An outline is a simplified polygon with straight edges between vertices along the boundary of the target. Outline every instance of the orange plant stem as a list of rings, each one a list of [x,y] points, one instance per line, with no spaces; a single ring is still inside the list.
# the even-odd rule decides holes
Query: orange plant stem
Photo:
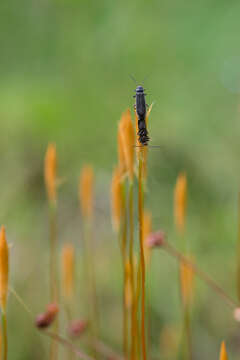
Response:
[[[191,322],[190,315],[190,309],[189,304],[185,306],[184,313],[184,325],[186,334],[187,348],[187,358],[190,360],[194,359],[193,358],[192,343]]]
[[[147,359],[146,345],[145,332],[145,262],[144,255],[143,232],[143,195],[142,186],[143,160],[143,155],[142,148],[140,148],[139,159],[139,163],[138,186],[138,204],[139,226],[139,237],[140,251],[141,273],[142,290],[141,303],[141,334],[142,350],[143,360]]]
[[[134,259],[133,254],[134,230],[133,209],[133,182],[131,182],[129,186],[129,229],[130,233],[129,252],[130,274],[130,282],[132,298],[131,311],[131,360],[135,360],[136,354],[136,349],[135,318],[135,310],[134,308],[135,304],[134,297],[135,288],[134,275]]]
[[[50,237],[50,301],[58,304],[59,301],[57,271],[57,208],[55,202],[49,202],[49,215]],[[57,342],[52,339],[50,347],[50,360],[57,360],[58,356],[58,346]],[[56,319],[54,326],[55,333],[58,333],[58,319]]]
[[[238,231],[237,248],[237,293],[238,299],[240,302],[240,193],[239,191],[238,198]]]
[[[135,316],[135,332],[136,340],[137,358],[141,357],[140,356],[141,350],[140,346],[141,344],[139,327],[139,323],[137,315],[139,306],[139,301],[141,293],[141,259],[138,264],[137,275],[137,281],[135,295],[135,302],[134,306]]]
[[[94,258],[95,254],[94,250],[93,245],[92,223],[92,219],[84,217],[83,222],[84,220],[84,236],[85,258],[85,267],[88,289],[88,293],[87,302],[89,311],[90,325],[90,340],[92,355],[97,359],[97,355],[94,346],[95,341],[98,336],[99,328],[99,317],[98,310],[97,291],[95,274],[94,263]]]
[[[123,315],[123,347],[124,359],[127,360],[128,356],[128,315],[125,298],[126,300],[126,286],[127,276],[126,272],[127,252],[126,253],[127,245],[127,225],[126,204],[126,199],[125,184],[122,184],[122,188],[123,210],[123,215],[121,227],[120,242],[121,250],[122,254],[123,276],[123,293],[122,297]]]
[[[57,240],[56,219],[56,205],[54,204],[49,204],[50,234],[50,301],[53,302],[58,302],[58,296],[57,277],[57,273],[56,275],[57,269],[56,262],[57,244]]]
[[[7,331],[7,319],[5,309],[2,313],[2,325],[3,345],[3,360],[7,360],[8,356],[8,348]]]

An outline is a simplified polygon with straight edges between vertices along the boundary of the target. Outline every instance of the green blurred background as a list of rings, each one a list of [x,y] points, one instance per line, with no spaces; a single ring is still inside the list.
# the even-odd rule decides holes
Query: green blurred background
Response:
[[[130,73],[140,82],[146,77],[144,84],[148,94],[147,101],[154,104],[149,123],[151,143],[162,147],[149,150],[149,172],[146,202],[153,215],[154,229],[163,228],[173,243],[179,243],[174,230],[172,210],[174,184],[179,171],[185,170],[188,178],[188,211],[187,236],[190,246],[199,265],[206,270],[232,295],[236,297],[235,284],[237,221],[237,203],[240,168],[239,122],[240,62],[239,31],[240,2],[231,0],[169,1],[114,1],[40,0],[30,1],[2,0],[0,4],[0,153],[0,222],[6,224],[8,239],[11,245],[11,284],[35,314],[42,311],[48,299],[48,220],[43,178],[43,160],[48,141],[57,142],[59,177],[64,181],[59,191],[59,245],[67,241],[75,244],[78,252],[76,302],[74,311],[77,317],[84,317],[86,310],[81,300],[86,294],[86,285],[82,276],[81,225],[77,195],[78,175],[83,164],[92,163],[96,173],[96,241],[98,289],[101,315],[101,337],[120,350],[121,338],[121,293],[122,271],[117,240],[111,229],[109,198],[111,172],[117,161],[116,139],[117,125],[122,112],[128,107],[133,108],[133,95],[136,84],[129,78]],[[221,339],[225,339],[232,360],[240,357],[240,327],[234,322],[231,310],[201,282],[197,280],[193,319],[194,359],[217,359]],[[174,359],[174,355],[164,356],[159,345],[161,333],[167,325],[174,329],[181,328],[181,309],[177,283],[177,264],[164,253],[156,252],[153,257],[149,280],[152,356],[159,359]],[[47,341],[34,330],[33,320],[10,294],[8,311],[10,360],[47,358]]]

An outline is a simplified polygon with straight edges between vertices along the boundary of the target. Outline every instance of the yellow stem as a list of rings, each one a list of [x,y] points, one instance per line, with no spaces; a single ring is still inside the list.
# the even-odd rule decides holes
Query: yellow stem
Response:
[[[141,300],[141,334],[142,346],[143,360],[147,359],[146,345],[145,334],[145,262],[144,255],[143,232],[143,194],[142,190],[143,184],[142,178],[143,172],[143,156],[142,147],[140,147],[139,159],[139,163],[138,186],[138,194],[139,226],[139,236],[140,250],[141,272],[142,293]]]
[[[193,358],[192,347],[192,340],[191,327],[190,310],[189,304],[187,305],[186,306],[184,320],[185,329],[186,333],[187,343],[188,359],[191,360]]]
[[[5,310],[3,311],[2,312],[2,327],[3,343],[3,360],[7,360],[8,356],[8,347],[7,330],[7,318]]]
[[[126,203],[126,196],[125,187],[123,183],[122,188],[123,210],[123,214],[121,230],[121,249],[122,253],[123,271],[123,300],[122,298],[123,304],[123,347],[124,359],[126,360],[128,357],[128,313],[125,298],[126,300],[126,288],[127,276],[126,272],[127,254],[127,224]]]
[[[137,275],[137,282],[136,287],[134,304],[135,316],[135,330],[136,342],[137,354],[137,358],[140,358],[141,349],[140,348],[141,341],[140,338],[139,323],[137,315],[139,306],[139,302],[141,291],[141,262],[140,260],[138,264]]]
[[[91,219],[84,218],[84,237],[86,266],[86,270],[88,282],[88,300],[90,322],[91,338],[91,344],[93,351],[94,358],[96,357],[96,353],[94,348],[94,344],[98,334],[98,312],[97,299],[96,282],[94,270],[94,261],[93,256],[94,250],[93,248],[92,229]]]
[[[69,298],[68,300],[65,304],[65,308],[66,316],[68,324],[70,324],[72,320],[71,303],[70,305]],[[72,349],[67,349],[67,356],[69,360],[72,360],[73,359],[73,355],[74,355],[72,351],[70,350]]]
[[[126,271],[124,268],[124,281],[123,300],[123,348],[124,358],[125,360],[128,359],[128,313],[126,305],[126,300],[125,302],[126,296],[126,285],[125,287],[126,281]]]
[[[238,234],[237,251],[237,291],[238,301],[240,301],[240,194],[239,192],[238,199]]]
[[[50,301],[53,302],[57,302],[58,298],[57,276],[57,267],[56,263],[57,251],[57,235],[56,214],[56,207],[54,204],[50,204],[49,214],[50,224],[49,223],[50,229]]]
[[[183,313],[183,340],[185,344],[184,345],[185,356],[187,360],[192,360],[193,356],[192,345],[191,324],[190,313],[190,303],[186,303],[188,304],[181,304],[183,305],[182,309]],[[188,247],[188,243],[184,233],[184,228],[181,234],[183,242],[183,252],[186,256],[190,256],[190,253]],[[180,290],[181,288],[181,277],[179,277],[180,281]],[[181,270],[179,265],[179,267],[179,273]],[[181,265],[181,264],[182,263],[178,264]],[[183,302],[183,297],[182,300]]]
[[[57,218],[56,220],[57,212],[56,204],[57,203],[53,202],[49,204],[49,215],[50,237],[50,301],[58,304],[59,300],[58,288],[57,267]],[[50,360],[57,360],[58,356],[58,346],[57,342],[52,339],[50,347]],[[54,329],[57,334],[59,325],[57,318],[54,324]]]
[[[131,360],[135,360],[136,352],[136,342],[135,319],[135,315],[136,313],[134,308],[135,304],[134,298],[135,294],[134,269],[134,258],[133,254],[134,236],[134,224],[133,203],[133,181],[131,181],[129,185],[129,229],[130,233],[129,252],[130,276],[130,283],[132,299],[131,310]]]

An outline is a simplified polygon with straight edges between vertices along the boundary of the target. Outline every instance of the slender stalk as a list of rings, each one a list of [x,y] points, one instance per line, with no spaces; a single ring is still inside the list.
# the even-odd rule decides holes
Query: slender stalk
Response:
[[[188,306],[187,309],[185,311],[185,324],[187,337],[188,345],[188,350],[189,358],[191,359],[193,358],[192,347],[192,341],[191,324],[191,318],[190,309]]]
[[[120,238],[121,245],[122,258],[123,268],[123,300],[122,298],[123,304],[123,348],[124,358],[127,359],[128,357],[128,313],[125,298],[126,300],[126,288],[127,276],[126,272],[127,252],[127,223],[126,202],[126,197],[125,186],[126,185],[122,184],[122,190],[123,208],[123,212],[121,228],[121,240]]]
[[[190,305],[188,304],[187,303],[184,307],[184,325],[186,338],[187,354],[187,359],[192,360],[193,358],[192,342],[191,325],[190,309]]]
[[[186,212],[187,198],[187,181],[186,174],[182,172],[178,175],[174,193],[174,213],[176,228],[180,238],[181,242],[181,248],[185,255],[190,255],[188,250],[189,244],[185,235]],[[190,309],[190,303],[184,299],[183,288],[186,284],[187,279],[182,278],[181,271],[181,262],[179,265],[179,275],[180,290],[182,297],[183,327],[183,333],[184,350],[185,356],[187,360],[192,360],[192,349],[191,332]]]
[[[238,200],[238,233],[237,250],[237,293],[238,299],[240,302],[240,193],[239,191]]]
[[[92,227],[91,220],[84,218],[84,238],[86,266],[85,266],[87,274],[88,284],[88,297],[89,305],[88,303],[89,309],[90,324],[91,336],[91,344],[93,351],[93,355],[96,356],[96,353],[94,347],[94,343],[98,333],[98,312],[97,299],[96,282],[94,270],[93,247],[92,231]]]
[[[25,303],[23,300],[18,294],[12,287],[9,287],[10,292],[14,295],[16,299],[19,303],[32,318],[34,318],[34,315],[30,309]]]
[[[125,302],[126,296],[126,285],[125,287],[126,281],[126,277],[127,279],[126,273],[126,269],[124,269],[124,281],[123,300],[123,345],[124,359],[128,359],[129,346],[128,341],[128,313],[126,305],[126,300]]]
[[[126,251],[127,241],[127,221],[126,208],[125,189],[125,185],[123,184],[121,185],[122,197],[122,202],[123,212],[120,227],[120,229],[118,233],[119,245],[121,252],[122,259],[123,277],[123,281],[122,304],[122,312],[123,320],[122,331],[123,331],[122,335],[124,359],[128,359],[128,315],[125,298],[126,300],[126,288],[127,276],[126,269],[127,255]]]
[[[66,318],[67,318],[68,323],[69,325],[72,319],[71,306],[71,305],[68,300],[65,305]],[[71,349],[67,349],[67,356],[69,360],[72,360],[73,358],[73,351],[72,353]]]
[[[50,297],[51,301],[56,302],[58,302],[58,295],[57,276],[57,263],[56,259],[57,251],[57,240],[56,209],[56,205],[54,204],[49,204],[49,215],[50,237]]]
[[[65,310],[66,316],[68,323],[70,323],[72,319],[71,306],[69,302],[66,302],[65,306]]]
[[[183,316],[183,327],[184,335],[183,337],[185,341],[185,355],[186,359],[191,360],[192,360],[193,356],[192,343],[191,324],[190,309],[190,304],[188,301],[185,305],[182,297],[182,302],[183,308],[182,306]],[[186,250],[187,246],[187,242],[185,241],[184,241],[184,247]],[[181,261],[179,264],[179,273],[181,273]],[[184,249],[184,254],[188,254],[189,253],[185,250]],[[181,277],[180,280],[180,287],[182,286],[181,281]]]
[[[8,356],[8,346],[7,329],[7,319],[6,312],[4,311],[2,311],[2,328],[3,344],[3,360],[7,360]]]
[[[123,357],[118,354],[112,349],[107,345],[101,341],[99,340],[98,339],[95,343],[95,347],[98,352],[102,354],[105,358],[113,360],[123,360]]]
[[[46,335],[49,337],[56,342],[57,342],[68,348],[77,355],[80,359],[85,360],[92,360],[96,359],[86,354],[81,351],[72,343],[63,337],[53,332],[47,331],[43,331],[40,333]]]
[[[131,311],[131,360],[135,360],[136,352],[136,340],[135,321],[136,323],[135,316],[136,318],[135,313],[134,305],[135,307],[134,296],[135,291],[134,270],[134,258],[133,254],[134,236],[134,220],[133,215],[134,217],[133,210],[133,181],[131,181],[129,185],[129,230],[130,234],[129,251],[130,275],[130,282],[132,298]]]
[[[137,275],[137,281],[135,293],[134,307],[135,315],[135,331],[136,343],[137,355],[137,359],[140,358],[141,349],[140,348],[141,343],[140,336],[139,323],[137,315],[138,313],[139,307],[139,303],[141,292],[141,262],[140,260],[138,264]]]
[[[50,238],[50,301],[58,304],[59,302],[58,284],[57,271],[57,208],[55,202],[49,202],[49,216]],[[50,346],[50,360],[57,360],[58,356],[58,344],[53,339]],[[59,326],[58,319],[57,318],[54,324],[54,329],[57,334]]]
[[[93,360],[96,359],[86,354],[77,347],[74,344],[64,337],[53,332],[49,331],[42,331],[41,334],[50,337],[64,346],[68,348],[71,352],[75,353],[77,357],[83,360]],[[97,351],[106,357],[106,358],[116,360],[123,360],[122,356],[118,354],[107,345],[101,341],[100,340],[96,340],[94,345]]]
[[[148,270],[147,268],[146,275],[147,273],[147,277],[146,284],[147,282],[146,295],[146,304],[147,322],[147,330],[146,328],[147,334],[147,351],[148,355],[151,349],[151,312],[150,295],[150,283],[148,275]]]
[[[139,237],[140,251],[141,273],[142,296],[141,297],[141,336],[142,348],[143,360],[147,359],[146,345],[145,334],[145,262],[144,255],[143,232],[143,189],[142,191],[143,185],[143,156],[142,147],[140,147],[139,158],[139,162],[138,185],[138,204],[139,226]]]
[[[193,356],[192,351],[192,339],[191,328],[190,313],[190,309],[189,305],[185,305],[184,307],[183,314],[184,317],[183,322],[184,333],[186,342],[186,350],[185,348],[186,353],[184,356],[189,359],[192,359]]]
[[[168,254],[172,256],[178,260],[180,262],[182,262],[192,268],[196,275],[200,278],[226,302],[230,307],[236,309],[234,308],[239,307],[239,303],[232,298],[206,273],[200,269],[186,257],[183,255],[175,248],[167,242],[165,241],[162,246],[164,250],[166,250]]]

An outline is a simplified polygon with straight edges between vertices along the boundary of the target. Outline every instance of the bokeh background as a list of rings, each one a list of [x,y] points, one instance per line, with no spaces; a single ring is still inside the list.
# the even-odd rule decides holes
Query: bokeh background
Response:
[[[78,178],[82,165],[89,162],[94,166],[96,178],[95,194],[96,262],[102,338],[119,350],[121,345],[121,292],[122,276],[120,255],[117,240],[111,229],[109,198],[111,173],[117,161],[116,136],[118,122],[123,111],[129,107],[133,109],[133,95],[136,85],[130,78],[129,73],[141,83],[143,78],[149,104],[154,102],[149,124],[151,144],[160,146],[149,151],[148,189],[146,199],[147,206],[152,212],[155,229],[164,229],[173,243],[178,244],[173,218],[173,189],[178,173],[185,169],[188,179],[188,196],[187,237],[192,251],[198,264],[212,275],[231,295],[236,297],[235,283],[237,222],[237,202],[240,180],[240,147],[239,143],[240,123],[240,50],[239,43],[240,21],[240,3],[234,0],[166,1],[144,1],[24,0],[0,1],[0,222],[6,224],[8,239],[11,245],[11,284],[34,314],[43,310],[48,299],[48,212],[43,177],[43,160],[48,141],[57,143],[59,174],[62,184],[59,190],[59,212],[58,218],[60,247],[66,241],[74,243],[78,253],[75,315],[84,317],[86,311],[82,299],[86,294],[86,285],[82,276],[81,223],[77,193]],[[197,280],[192,322],[195,359],[217,358],[221,339],[225,339],[232,359],[238,359],[240,352],[239,328],[233,319],[231,310],[201,282]],[[161,334],[167,326],[174,334],[181,326],[181,308],[177,282],[178,278],[176,262],[160,251],[153,256],[148,285],[150,299],[152,356],[159,359],[175,359],[175,354],[161,354]],[[47,358],[47,341],[34,330],[33,320],[11,294],[8,309],[11,360]],[[166,337],[171,344],[172,335]]]

